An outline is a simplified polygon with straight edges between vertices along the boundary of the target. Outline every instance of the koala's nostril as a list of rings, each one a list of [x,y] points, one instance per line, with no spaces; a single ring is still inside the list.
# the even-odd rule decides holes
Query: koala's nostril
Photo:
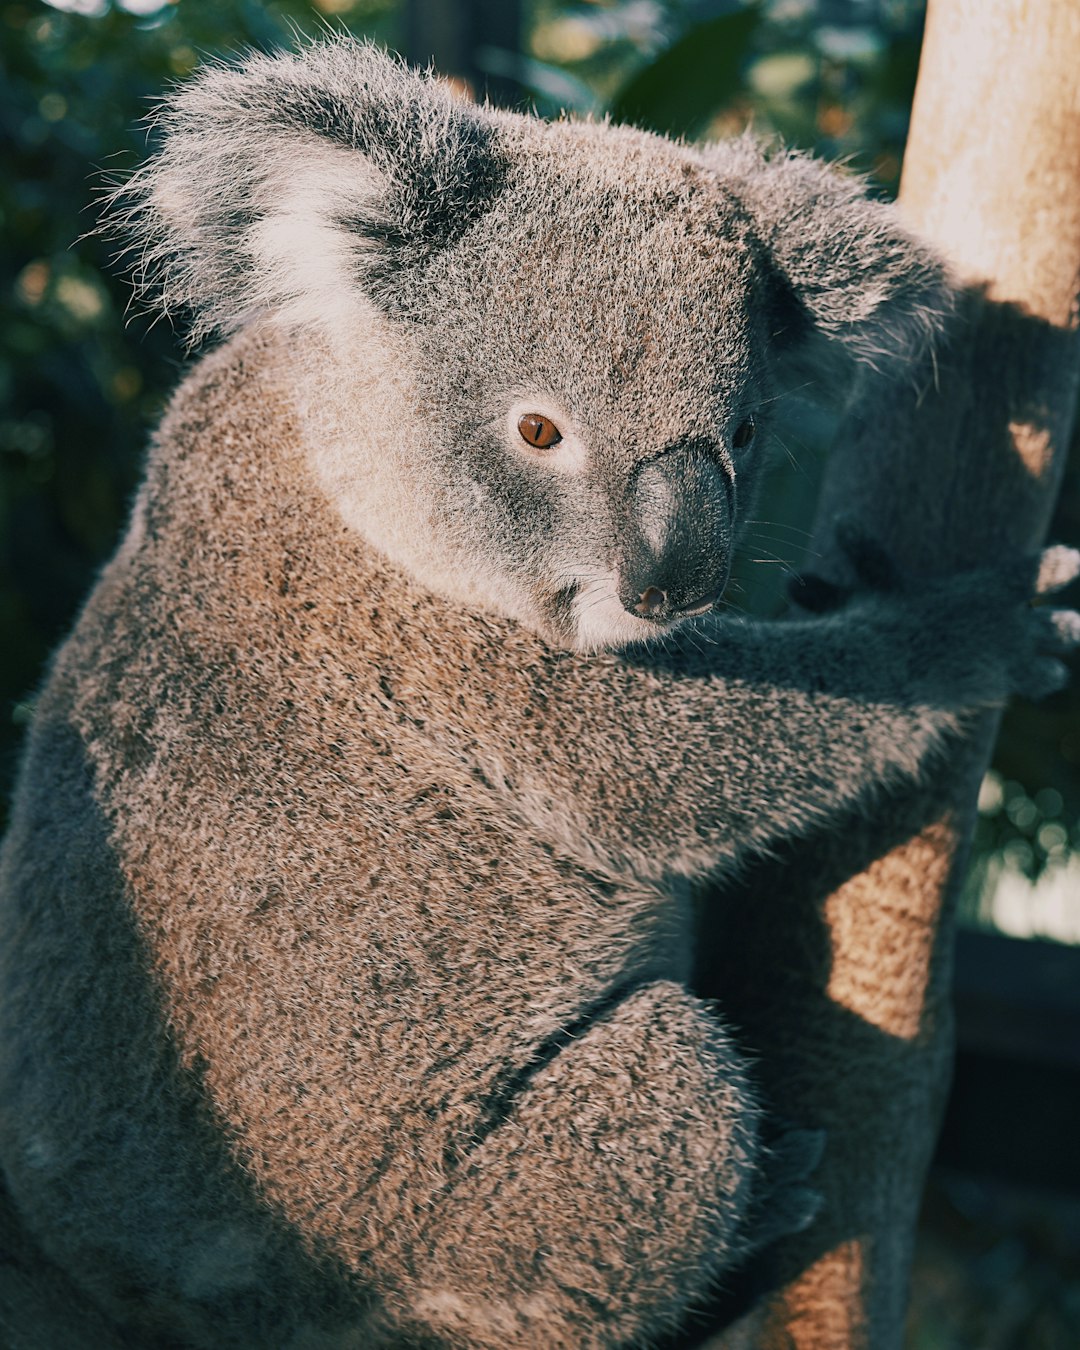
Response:
[[[633,609],[644,617],[651,619],[685,618],[702,614],[712,609],[719,597],[719,591],[714,589],[707,594],[701,594],[696,598],[680,603],[678,596],[651,584],[640,595]]]
[[[666,592],[654,586],[649,586],[640,596],[639,600],[635,607],[640,614],[647,616],[651,616],[664,607],[668,601]]]

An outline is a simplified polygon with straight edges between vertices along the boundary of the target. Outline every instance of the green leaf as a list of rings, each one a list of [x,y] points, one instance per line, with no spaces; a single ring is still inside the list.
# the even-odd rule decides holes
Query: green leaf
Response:
[[[742,88],[741,69],[751,41],[761,19],[756,6],[728,12],[688,31],[627,82],[612,102],[611,115],[616,122],[627,122],[662,133],[691,136],[705,127],[713,113]]]

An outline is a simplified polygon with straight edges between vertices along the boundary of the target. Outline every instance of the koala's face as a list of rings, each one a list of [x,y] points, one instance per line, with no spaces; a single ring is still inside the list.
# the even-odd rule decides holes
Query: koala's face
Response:
[[[714,606],[724,589],[734,545],[759,475],[775,388],[774,353],[815,340],[872,360],[915,345],[949,303],[940,268],[857,185],[802,157],[767,159],[750,140],[694,149],[621,127],[556,123],[475,108],[365,46],[341,41],[205,73],[167,106],[165,148],[122,194],[123,223],[141,232],[141,257],[162,282],[166,301],[195,310],[196,332],[235,328],[268,309],[292,327],[294,343],[335,367],[316,397],[327,423],[312,439],[324,484],[349,524],[420,580],[467,605],[477,604],[525,622],[559,645],[600,649],[650,637]]]
[[[727,582],[733,545],[756,482],[766,439],[771,385],[765,291],[742,221],[710,171],[661,142],[622,144],[609,129],[563,125],[538,130],[515,150],[512,178],[470,230],[423,267],[399,276],[391,311],[414,357],[416,395],[427,438],[415,466],[427,540],[457,567],[479,564],[517,616],[560,643],[592,649],[648,638],[717,603]]]

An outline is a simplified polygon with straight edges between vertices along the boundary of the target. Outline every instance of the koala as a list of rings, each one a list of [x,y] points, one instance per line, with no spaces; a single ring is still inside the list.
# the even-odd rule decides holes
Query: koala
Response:
[[[767,623],[730,614],[722,601],[732,556],[753,503],[786,359],[817,352],[826,384],[858,359],[900,372],[948,314],[950,287],[937,260],[850,179],[794,153],[768,156],[751,140],[692,147],[626,127],[535,118],[472,105],[368,46],[341,39],[207,69],[165,103],[157,155],[118,192],[116,214],[135,240],[140,283],[219,345],[192,367],[155,435],[127,534],[53,663],[37,702],[0,867],[0,1158],[27,1231],[133,1345],[308,1350],[387,1346],[607,1348],[650,1343],[676,1326],[760,1243],[813,1220],[814,1121],[782,1129],[783,1104],[758,1101],[748,1060],[718,1009],[691,992],[688,888],[922,773],[973,711],[1059,685],[1078,616],[1027,602],[1076,576],[1080,557],[1065,549],[975,574],[861,587],[830,613]]]

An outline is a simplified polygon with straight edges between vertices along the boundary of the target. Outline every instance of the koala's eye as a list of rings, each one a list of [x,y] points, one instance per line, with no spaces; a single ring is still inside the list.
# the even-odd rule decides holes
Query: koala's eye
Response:
[[[732,441],[733,446],[737,449],[741,449],[750,445],[756,435],[756,423],[752,414],[742,421],[736,429]]]
[[[530,413],[522,416],[518,422],[518,430],[523,439],[531,446],[538,449],[548,449],[558,444],[562,439],[562,435],[551,420],[537,413]]]

